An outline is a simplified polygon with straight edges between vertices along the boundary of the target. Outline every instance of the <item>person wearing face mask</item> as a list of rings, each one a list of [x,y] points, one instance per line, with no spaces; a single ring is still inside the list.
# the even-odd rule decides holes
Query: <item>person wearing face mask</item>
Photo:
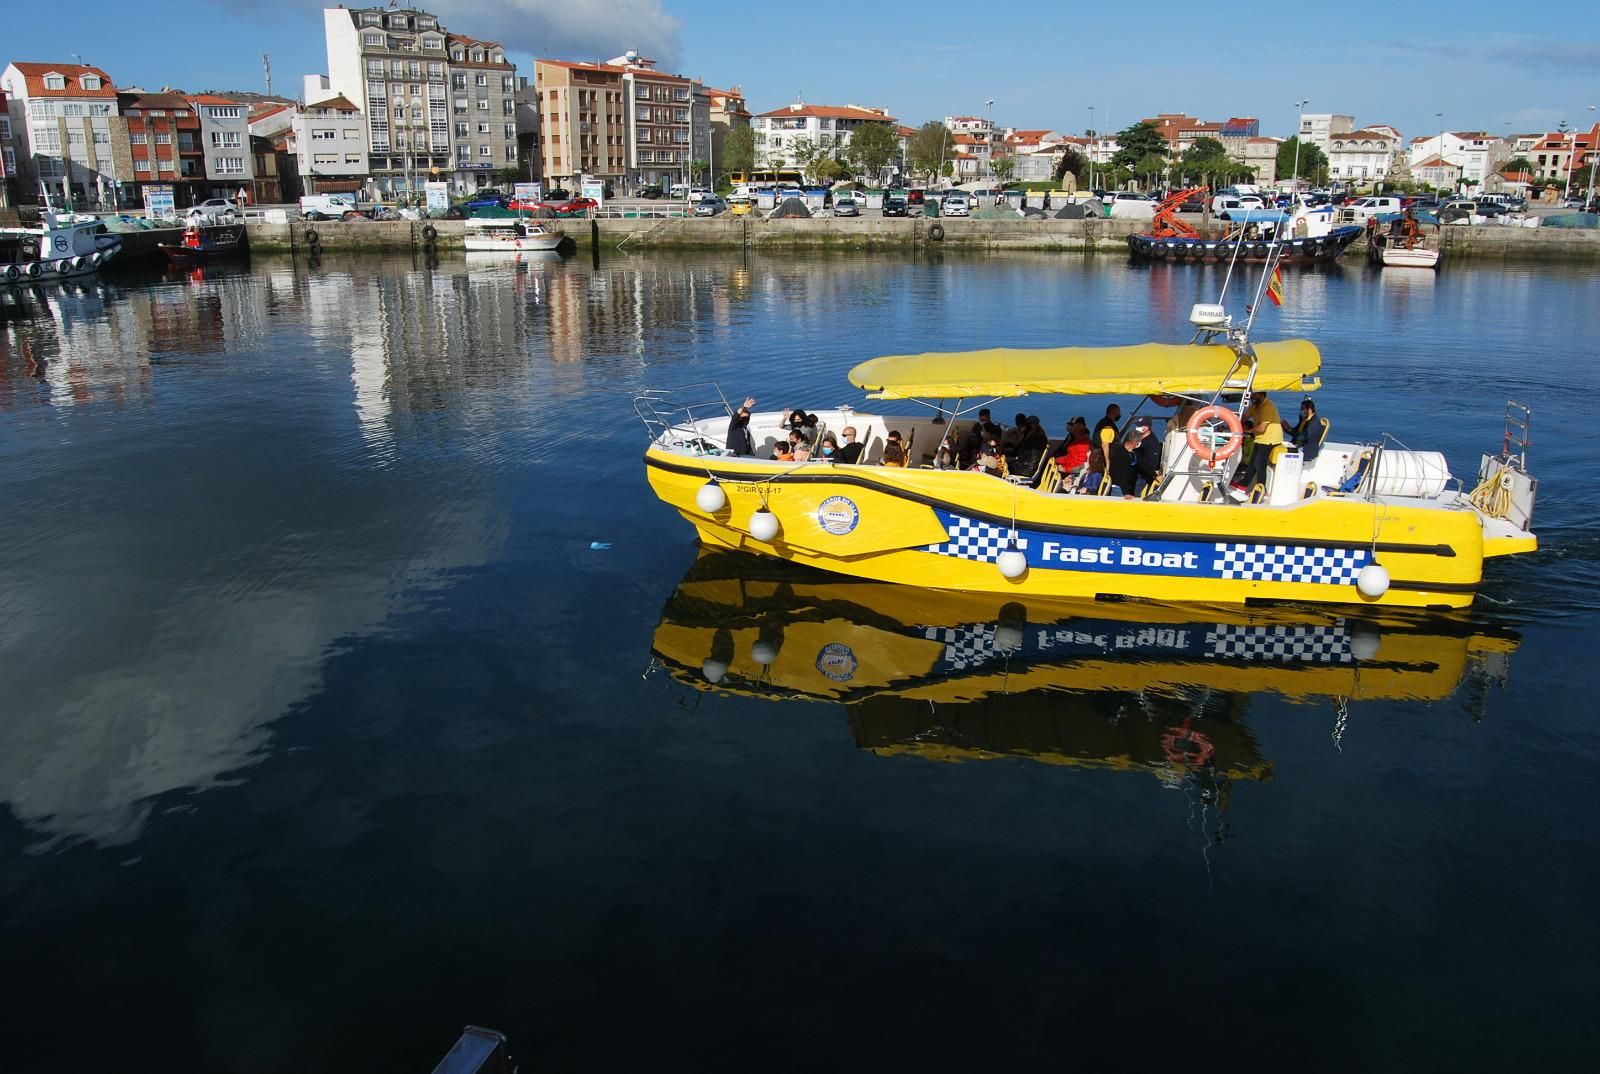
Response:
[[[813,457],[818,460],[831,462],[839,461],[839,447],[833,432],[823,434],[818,452]]]

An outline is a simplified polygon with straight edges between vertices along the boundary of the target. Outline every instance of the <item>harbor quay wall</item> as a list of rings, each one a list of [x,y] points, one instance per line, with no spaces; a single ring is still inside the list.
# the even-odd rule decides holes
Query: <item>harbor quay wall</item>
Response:
[[[1031,219],[1003,220],[862,217],[793,219],[719,216],[711,218],[612,218],[560,221],[558,225],[582,248],[589,248],[597,229],[602,251],[660,249],[862,250],[993,251],[1017,250],[1119,253],[1126,251],[1126,236],[1144,226],[1139,221]],[[463,223],[459,221],[423,221],[248,223],[251,248],[261,252],[310,252],[309,233],[314,232],[321,250],[343,252],[424,250],[429,244],[424,228],[433,227],[432,245],[439,252],[463,249]],[[1600,230],[1458,226],[1441,229],[1448,259],[1600,262]],[[156,241],[172,241],[173,231],[124,234],[153,252]],[[1365,242],[1358,242],[1349,254],[1361,254]],[[942,229],[942,239],[933,238],[933,225]]]

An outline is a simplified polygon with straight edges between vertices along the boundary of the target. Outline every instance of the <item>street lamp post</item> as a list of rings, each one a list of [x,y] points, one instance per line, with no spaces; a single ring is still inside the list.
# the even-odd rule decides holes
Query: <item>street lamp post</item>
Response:
[[[1591,142],[1589,146],[1590,166],[1590,175],[1586,195],[1588,200],[1592,202],[1595,198],[1595,184],[1596,164],[1600,162],[1600,147],[1595,144],[1596,140],[1592,137],[1595,130],[1594,115],[1597,106],[1592,104],[1586,107],[1591,114]]]
[[[1094,144],[1096,137],[1096,132],[1094,126],[1094,118],[1095,106],[1091,104],[1088,108],[1090,119],[1088,132],[1089,138],[1088,142],[1089,158],[1089,188],[1094,190]]]
[[[1302,143],[1304,106],[1309,103],[1309,99],[1303,99],[1295,102],[1298,112],[1296,138],[1296,148],[1293,169],[1292,180],[1296,192],[1298,192],[1298,162]]]
[[[1439,162],[1439,167],[1436,173],[1436,195],[1442,202],[1442,183],[1445,168],[1447,163],[1443,155],[1444,150],[1443,133],[1443,121],[1444,115],[1441,111],[1436,113],[1439,123],[1439,131],[1436,158]]]

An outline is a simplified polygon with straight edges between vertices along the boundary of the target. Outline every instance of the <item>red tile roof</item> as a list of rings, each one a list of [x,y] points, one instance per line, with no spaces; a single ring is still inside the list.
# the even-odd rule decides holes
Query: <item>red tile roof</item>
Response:
[[[606,64],[575,62],[547,59],[536,59],[535,64],[567,69],[620,74],[626,72],[626,67]]]
[[[836,106],[803,104],[798,106],[788,106],[763,113],[757,114],[757,118],[780,117],[806,117],[844,119],[871,120],[883,122],[894,122],[893,117],[868,109],[852,106]]]
[[[215,94],[208,94],[202,93],[188,98],[193,104],[225,106],[239,106],[242,102],[235,99]]]
[[[102,69],[92,66],[63,63],[59,64],[14,62],[13,66],[24,76],[28,97],[87,98],[115,98],[116,91],[110,77]],[[44,77],[51,73],[63,75],[66,88],[59,90],[45,88]],[[85,90],[78,80],[86,74],[99,76],[102,84],[100,90]]]

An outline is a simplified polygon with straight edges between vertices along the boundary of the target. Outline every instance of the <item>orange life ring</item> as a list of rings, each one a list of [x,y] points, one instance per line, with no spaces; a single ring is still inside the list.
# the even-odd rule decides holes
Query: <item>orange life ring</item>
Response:
[[[1239,416],[1229,408],[1217,405],[1211,405],[1200,409],[1192,416],[1186,427],[1187,441],[1196,456],[1213,466],[1227,459],[1239,451],[1242,445],[1243,428]],[[1231,433],[1230,438],[1219,448],[1201,438],[1200,429],[1208,423],[1219,419]]]
[[[1194,767],[1204,765],[1214,756],[1215,747],[1202,732],[1192,729],[1192,720],[1186,719],[1182,727],[1171,727],[1162,735],[1161,744],[1167,759],[1173,763]]]

